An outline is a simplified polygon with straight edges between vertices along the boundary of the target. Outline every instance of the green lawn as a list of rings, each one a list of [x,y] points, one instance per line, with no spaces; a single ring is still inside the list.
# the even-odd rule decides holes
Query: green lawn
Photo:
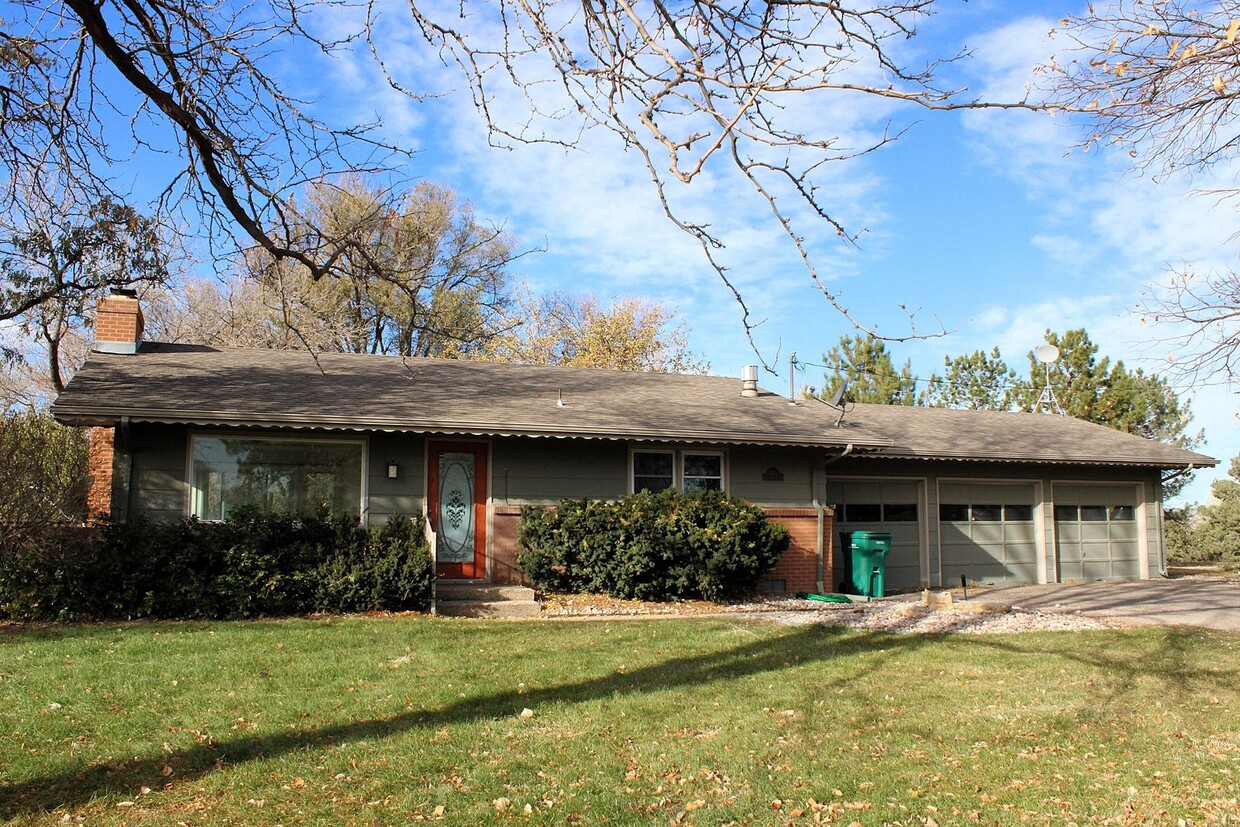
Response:
[[[501,623],[401,617],[226,623],[147,624],[0,629],[0,820],[7,824],[252,825],[555,824],[1171,824],[1240,824],[1240,635],[1182,630],[939,637],[883,635],[716,620]]]

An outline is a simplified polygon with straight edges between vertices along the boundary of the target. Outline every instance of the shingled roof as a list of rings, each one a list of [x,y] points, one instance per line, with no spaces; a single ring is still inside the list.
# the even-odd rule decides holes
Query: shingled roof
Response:
[[[837,428],[837,412],[816,401],[797,403],[764,390],[755,398],[742,397],[739,379],[434,359],[284,351],[146,343],[133,355],[94,353],[56,402],[52,411],[61,422],[78,425],[109,424],[121,421],[223,426],[254,426],[468,435],[801,446],[837,448],[877,457],[1139,466],[1174,469],[1217,465],[1215,459],[1078,420],[1039,414],[964,411],[875,405],[854,405]]]
[[[977,411],[866,404],[851,405],[842,430],[884,434],[892,440],[880,453],[883,457],[952,460],[968,460],[1138,466],[1165,468],[1207,467],[1217,465],[1214,458],[1071,417],[1054,416],[1041,413]]]
[[[496,435],[836,447],[881,447],[889,441],[880,435],[841,435],[817,403],[793,405],[785,398],[764,391],[755,398],[742,398],[740,379],[423,358],[336,354],[145,343],[135,356],[94,353],[54,404],[54,414],[62,423],[79,424],[114,422],[125,416],[131,421],[207,425],[253,425],[353,430],[376,430],[484,436]]]

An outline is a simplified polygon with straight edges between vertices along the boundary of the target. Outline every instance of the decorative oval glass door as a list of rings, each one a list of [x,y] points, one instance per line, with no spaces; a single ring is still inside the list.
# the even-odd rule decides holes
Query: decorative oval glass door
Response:
[[[430,501],[428,510],[437,541],[437,576],[441,578],[477,579],[485,577],[486,449],[484,445],[452,443],[430,443],[428,492]]]

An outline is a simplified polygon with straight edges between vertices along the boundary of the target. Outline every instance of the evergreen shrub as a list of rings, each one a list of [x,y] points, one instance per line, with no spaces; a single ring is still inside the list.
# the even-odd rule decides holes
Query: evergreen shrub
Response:
[[[791,543],[787,528],[768,521],[762,509],[715,491],[682,492],[667,490],[656,493],[645,491],[610,502],[581,499],[563,500],[556,509],[523,508],[519,533],[519,567],[543,591],[601,593],[622,598],[657,600],[700,598],[717,601],[752,591],[759,577],[772,569]]]
[[[203,522],[193,518],[169,523],[141,519],[107,524],[97,533],[48,530],[40,541],[7,548],[0,556],[0,617],[28,620],[167,618],[240,618],[330,612],[426,609],[429,605],[433,569],[420,518],[393,517],[382,528],[366,529],[353,517],[302,517],[241,511],[222,522]]]

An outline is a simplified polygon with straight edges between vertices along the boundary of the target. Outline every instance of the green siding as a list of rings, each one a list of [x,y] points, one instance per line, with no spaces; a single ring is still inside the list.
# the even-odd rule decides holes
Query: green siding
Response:
[[[628,493],[628,447],[626,443],[609,441],[542,439],[497,439],[492,442],[491,466],[492,496],[495,502],[510,504],[552,504],[562,499],[586,497],[601,499],[613,499]]]
[[[409,516],[422,513],[424,506],[425,476],[425,439],[419,435],[391,433],[373,433],[368,438],[369,456],[367,478],[368,507],[367,518],[369,525],[382,525],[392,516],[398,514]],[[398,475],[395,480],[387,478],[387,465],[394,462],[398,467]]]
[[[821,453],[809,449],[751,446],[738,446],[728,449],[729,487],[730,494],[756,504],[771,507],[810,507],[814,504],[813,461],[821,461]]]

